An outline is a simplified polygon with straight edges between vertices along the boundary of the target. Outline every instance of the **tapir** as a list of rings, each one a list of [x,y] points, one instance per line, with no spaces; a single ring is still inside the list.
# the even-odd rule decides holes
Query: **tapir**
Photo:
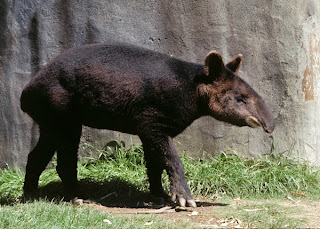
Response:
[[[264,101],[253,88],[237,75],[243,58],[240,54],[225,65],[222,58],[218,51],[212,51],[208,53],[203,64],[194,63],[182,60],[169,55],[128,44],[114,43],[84,45],[70,49],[56,57],[38,72],[23,90],[21,97],[21,109],[29,115],[39,126],[40,136],[36,146],[28,155],[24,185],[24,196],[30,196],[37,192],[39,177],[56,151],[57,153],[57,172],[62,181],[66,192],[71,196],[77,197],[77,152],[83,125],[95,128],[114,130],[139,136],[142,141],[151,195],[162,197],[169,197],[162,187],[161,175],[165,169],[170,179],[171,200],[178,205],[196,207],[185,177],[181,161],[174,147],[172,139],[183,131],[195,120],[203,116],[211,116],[219,120],[239,126],[262,127],[267,133],[271,133],[275,126],[273,115]]]

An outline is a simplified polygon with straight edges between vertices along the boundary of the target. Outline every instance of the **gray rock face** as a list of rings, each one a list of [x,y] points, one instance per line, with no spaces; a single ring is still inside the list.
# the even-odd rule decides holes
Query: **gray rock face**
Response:
[[[0,168],[8,165],[24,168],[29,151],[34,147],[38,137],[37,125],[25,114],[21,111],[19,99],[22,89],[41,67],[64,50],[81,44],[114,40],[135,44],[166,53],[191,61],[202,63],[209,50],[218,50],[227,61],[239,53],[243,53],[243,65],[240,75],[255,88],[272,109],[277,125],[275,132],[269,137],[262,130],[234,127],[217,121],[209,117],[202,118],[196,121],[183,133],[175,139],[178,149],[197,152],[202,149],[212,154],[227,149],[235,150],[242,154],[255,156],[270,152],[273,140],[278,151],[282,152],[288,150],[290,155],[303,157],[319,164],[320,135],[318,131],[320,124],[318,115],[320,107],[320,24],[320,2],[315,0],[286,1],[280,0],[243,1],[239,0],[196,1],[188,0],[154,1],[101,1],[97,0],[85,1],[74,0],[54,1],[31,0],[27,1],[0,0]],[[119,138],[119,133],[104,130],[100,131],[84,128],[83,139],[92,141],[102,146],[115,138]],[[127,142],[139,140],[135,137],[120,134],[120,138]]]

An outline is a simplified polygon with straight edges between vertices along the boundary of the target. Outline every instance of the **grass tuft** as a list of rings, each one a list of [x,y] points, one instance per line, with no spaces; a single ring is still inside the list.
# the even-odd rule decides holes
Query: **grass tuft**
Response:
[[[253,159],[249,159],[233,154],[228,154],[224,152],[219,155],[206,161],[196,160],[184,157],[182,159],[184,164],[190,187],[195,195],[209,196],[212,195],[226,195],[232,197],[250,198],[265,197],[282,197],[293,192],[308,195],[319,195],[318,189],[320,181],[319,170],[316,170],[306,162],[302,162],[285,156],[266,156]]]
[[[185,222],[182,222],[176,225],[156,217],[153,215],[137,217],[116,217],[106,213],[91,209],[87,207],[75,207],[71,204],[66,202],[54,203],[42,201],[35,201],[31,203],[22,204],[20,203],[13,206],[0,206],[0,222],[1,228],[23,228],[27,229],[42,228],[89,228],[124,228],[137,229],[145,227],[146,223],[152,222],[147,228],[193,228]]]
[[[320,178],[319,170],[304,161],[296,160],[282,155],[276,156],[275,154],[254,159],[245,158],[229,152],[222,152],[221,154],[211,157],[207,160],[198,160],[185,156],[181,156],[189,186],[195,196],[208,197],[240,197],[240,199],[251,198],[282,198],[288,195],[296,195],[313,199],[319,199],[320,195],[319,190]],[[116,217],[84,207],[73,207],[70,203],[60,202],[59,196],[62,189],[61,182],[55,170],[56,161],[54,160],[42,174],[39,183],[41,196],[49,199],[22,204],[21,202],[24,173],[14,169],[0,169],[0,224],[2,228],[100,228],[104,227],[113,228],[142,228],[147,223],[154,222],[149,228],[190,228],[194,226],[187,221],[183,221],[177,224],[154,216],[140,217]],[[120,198],[120,202],[127,206],[135,194],[133,192],[144,195],[148,190],[149,185],[147,179],[145,164],[142,147],[135,145],[126,148],[121,144],[113,148],[97,149],[85,143],[82,147],[90,154],[98,154],[99,158],[80,158],[78,165],[78,176],[81,186],[91,197],[105,201],[106,195],[110,200]],[[264,205],[251,205],[241,206],[233,211],[233,207],[215,207],[220,214],[216,213],[230,222],[239,219],[249,227],[295,227],[303,224],[303,220],[286,217],[289,208],[282,208],[276,204]],[[168,176],[164,172],[163,177],[164,187],[169,188]],[[118,200],[114,201],[118,201],[115,206],[112,202],[106,202],[106,206],[114,206],[121,207]],[[246,211],[241,208],[251,209],[255,211]],[[109,225],[105,219],[113,223]],[[137,206],[135,201],[132,206]],[[228,212],[223,214],[223,209]]]
[[[184,167],[187,180],[193,194],[197,196],[218,196],[225,195],[231,197],[251,198],[268,197],[282,197],[291,193],[298,193],[304,196],[320,198],[319,189],[320,181],[319,170],[311,166],[306,162],[296,160],[283,155],[279,156],[272,155],[254,159],[249,159],[233,154],[223,152],[217,156],[212,156],[207,161],[193,159],[185,156],[181,157]],[[78,165],[78,179],[99,184],[106,186],[111,183],[113,190],[121,190],[123,185],[125,185],[140,192],[147,192],[149,185],[147,179],[145,164],[142,147],[134,144],[127,148],[122,146],[116,147],[112,152],[108,149],[99,151],[86,143],[85,149],[89,151],[97,150],[101,154],[97,159],[91,158],[82,158]],[[12,169],[4,169],[0,171],[0,201],[20,199],[21,198],[24,175],[21,171]],[[43,172],[40,178],[39,185],[43,187],[51,183],[60,181],[54,167],[51,166]],[[169,182],[166,174],[164,172],[163,176],[164,186],[169,188]]]
[[[0,204],[14,202],[18,200],[22,195],[22,189],[24,178],[24,174],[19,170],[18,170],[10,168],[8,169],[0,169]]]
[[[121,183],[125,183],[129,184],[137,190],[140,191],[148,191],[147,178],[145,165],[143,154],[142,146],[134,145],[129,146],[131,147],[126,148],[122,146],[114,148],[112,152],[109,150],[99,150],[100,155],[99,155],[98,159],[90,158],[85,158],[85,160],[79,163],[78,168],[78,175],[79,179],[85,179],[88,181],[99,183],[111,182],[115,180],[119,181],[119,188],[121,191]],[[90,150],[96,150],[91,146],[85,145]]]

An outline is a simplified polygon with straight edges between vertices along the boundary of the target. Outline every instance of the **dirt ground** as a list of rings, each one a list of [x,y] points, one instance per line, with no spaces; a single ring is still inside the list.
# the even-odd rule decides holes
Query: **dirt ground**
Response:
[[[284,201],[277,203],[284,206],[295,206],[299,207],[300,210],[301,208],[301,213],[295,215],[291,215],[291,217],[303,218],[307,220],[307,223],[303,226],[306,228],[320,228],[320,201],[296,201],[298,202],[290,201]]]
[[[127,204],[122,206],[116,202],[106,204],[100,204],[92,203],[88,205],[94,209],[108,213],[117,216],[121,216],[134,217],[140,215],[154,214],[165,219],[176,221],[187,220],[200,228],[219,228],[224,227],[229,228],[246,227],[246,222],[242,222],[236,218],[228,219],[216,216],[214,213],[217,209],[219,207],[227,212],[232,208],[235,208],[258,202],[261,204],[267,204],[271,202],[267,200],[263,201],[242,200],[238,199],[231,199],[228,204],[221,203],[217,200],[197,199],[196,200],[198,208],[189,207],[185,208],[172,206],[159,205],[149,202],[150,203],[137,200],[131,199],[128,205],[128,201],[123,201]],[[293,215],[287,215],[290,217],[295,218],[294,217],[307,220],[303,227],[307,228],[320,228],[320,201],[300,200],[293,200],[291,197],[286,200],[276,201],[276,204],[287,207],[298,207],[299,211],[299,214]]]

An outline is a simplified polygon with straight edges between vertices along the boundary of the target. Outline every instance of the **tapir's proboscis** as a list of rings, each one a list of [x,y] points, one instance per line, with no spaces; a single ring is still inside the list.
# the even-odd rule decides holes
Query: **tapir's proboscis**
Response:
[[[77,152],[83,125],[95,128],[113,130],[138,135],[142,141],[150,187],[150,193],[158,197],[168,197],[162,186],[161,175],[165,169],[170,179],[171,200],[182,206],[197,207],[186,181],[181,161],[174,147],[172,138],[176,136],[184,130],[195,120],[203,116],[211,116],[219,120],[239,126],[262,127],[267,133],[271,133],[275,126],[273,116],[262,98],[243,80],[237,75],[242,61],[242,55],[239,55],[225,65],[219,52],[212,51],[206,56],[204,65],[184,61],[168,55],[127,44],[111,43],[85,45],[71,49],[61,54],[40,70],[27,86],[23,90],[21,98],[21,107],[24,112],[28,113],[39,126],[40,132],[39,141],[28,157],[24,186],[24,196],[29,197],[37,193],[39,177],[56,151],[57,153],[57,171],[63,183],[66,194],[72,198],[77,196],[78,192],[77,181]]]

